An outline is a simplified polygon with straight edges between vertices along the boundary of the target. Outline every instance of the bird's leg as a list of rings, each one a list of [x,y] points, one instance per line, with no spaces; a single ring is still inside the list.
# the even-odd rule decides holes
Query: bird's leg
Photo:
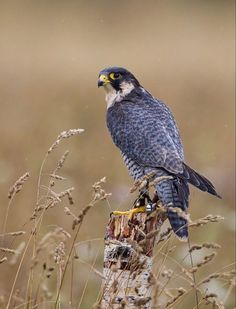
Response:
[[[110,214],[117,215],[127,215],[130,221],[131,220],[132,220],[134,214],[137,213],[153,212],[156,208],[157,202],[159,199],[157,194],[156,192],[153,198],[154,199],[151,199],[147,190],[144,191],[140,191],[140,193],[139,197],[135,200],[134,204],[134,208],[131,209],[127,211],[114,211]],[[147,199],[147,203],[146,205],[146,201]]]
[[[150,197],[148,187],[149,186],[147,182],[147,184],[145,188],[140,190],[140,192],[139,197],[135,200],[134,207],[146,206],[145,207],[147,212],[151,212],[155,210],[156,206],[155,197],[156,196],[155,194],[153,201]],[[147,204],[146,202],[147,200]]]
[[[134,208],[131,209],[127,211],[113,211],[112,214],[115,215],[127,215],[129,218],[129,220],[132,220],[134,214],[137,213],[144,213],[148,211],[152,211],[153,210],[149,210],[151,205],[153,204],[153,203],[149,195],[148,188],[147,188],[140,190],[140,192],[138,197],[135,201],[134,204]],[[147,200],[147,205],[146,203]]]
[[[155,210],[156,208],[158,200],[159,202],[159,198],[156,191],[152,200],[149,198],[148,203],[146,206],[146,210],[147,212],[151,212]]]
[[[148,188],[145,188],[140,190],[138,198],[134,201],[134,208],[136,208],[141,207],[146,205],[146,199],[149,202],[151,200],[149,195]]]
[[[140,207],[133,208],[127,211],[114,211],[110,214],[115,215],[127,215],[130,221],[131,220],[132,220],[134,214],[137,213],[145,213],[146,211],[146,207],[144,206],[138,206]]]
[[[131,220],[132,220],[134,214],[137,213],[142,213],[146,212],[146,199],[149,200],[151,200],[148,193],[148,189],[146,188],[140,190],[138,198],[134,201],[134,202],[133,206],[135,207],[127,211],[113,211],[112,214],[115,215],[127,215],[130,221]]]
[[[144,189],[140,190],[140,192],[139,196],[135,201],[134,203],[134,207],[138,207],[145,206],[147,212],[151,212],[155,210],[156,206],[156,205],[155,201],[151,199],[149,193],[148,188],[148,184],[147,187]]]

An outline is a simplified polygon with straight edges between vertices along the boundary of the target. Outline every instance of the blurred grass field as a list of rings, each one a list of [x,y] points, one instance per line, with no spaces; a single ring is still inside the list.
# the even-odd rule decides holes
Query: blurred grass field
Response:
[[[38,173],[45,154],[60,132],[73,128],[84,128],[85,132],[62,143],[48,158],[43,173],[42,182],[47,181],[48,175],[53,170],[64,151],[68,149],[70,154],[63,168],[63,175],[68,180],[55,188],[59,191],[71,186],[75,187],[73,194],[75,202],[73,209],[77,213],[90,199],[93,183],[104,176],[107,176],[106,191],[112,193],[108,203],[104,202],[91,209],[82,226],[79,235],[79,256],[88,263],[95,263],[98,269],[102,270],[104,229],[111,210],[129,208],[135,197],[128,192],[132,184],[119,152],[113,144],[106,127],[105,119],[106,107],[103,91],[97,89],[97,72],[107,66],[123,66],[131,70],[145,88],[168,104],[176,118],[184,144],[186,163],[213,181],[223,199],[219,200],[192,188],[190,207],[191,218],[196,219],[211,213],[225,217],[224,221],[192,230],[191,235],[192,242],[211,241],[219,243],[222,247],[213,264],[206,269],[209,273],[235,262],[234,234],[235,222],[234,206],[235,202],[235,58],[234,1],[228,1],[107,1],[0,1],[0,115],[1,137],[0,170],[0,216],[3,226],[8,202],[7,195],[10,186],[27,171],[32,175],[10,207],[7,231],[21,230],[32,214],[36,201]],[[89,277],[81,308],[91,308],[99,290],[100,281],[89,268],[78,262],[75,278],[74,293],[79,298]],[[63,208],[58,207],[48,211],[42,230],[42,235],[57,225],[71,232],[71,219],[65,216]],[[7,300],[17,266],[6,263],[0,264],[0,298]],[[23,263],[16,285],[23,295],[28,279],[23,275],[29,268],[30,263],[27,258]],[[179,260],[186,250],[186,245],[178,244],[173,258]],[[183,306],[175,307],[185,309],[194,307],[194,300],[190,297]],[[21,241],[20,236],[13,242],[14,249]],[[226,308],[233,308],[233,298],[231,297]],[[224,287],[218,286],[219,293],[224,294]]]

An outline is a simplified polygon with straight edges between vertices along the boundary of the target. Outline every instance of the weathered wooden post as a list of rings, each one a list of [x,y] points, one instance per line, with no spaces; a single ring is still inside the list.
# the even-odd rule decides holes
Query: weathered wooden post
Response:
[[[103,309],[108,308],[140,308],[151,309],[152,282],[151,277],[153,249],[157,235],[165,219],[165,215],[162,211],[158,209],[150,214],[144,213],[135,213],[130,221],[127,215],[112,215],[106,229],[105,240],[104,263],[104,269],[103,274],[105,278],[104,282],[102,299],[99,307]]]

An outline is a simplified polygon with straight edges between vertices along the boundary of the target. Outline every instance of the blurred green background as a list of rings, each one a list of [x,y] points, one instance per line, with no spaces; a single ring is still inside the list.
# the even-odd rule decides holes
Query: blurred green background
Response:
[[[107,177],[106,190],[111,193],[110,207],[105,203],[95,207],[86,219],[80,234],[81,241],[101,237],[100,245],[93,243],[96,250],[89,253],[93,259],[99,247],[97,267],[102,268],[102,238],[110,210],[128,208],[135,197],[128,194],[132,183],[119,152],[113,144],[106,127],[105,119],[106,107],[103,90],[97,88],[97,73],[106,66],[123,66],[131,70],[145,88],[168,104],[176,118],[184,144],[186,161],[189,165],[212,180],[224,200],[220,200],[194,189],[192,190],[190,211],[193,219],[212,213],[224,216],[225,220],[218,224],[213,224],[192,231],[192,242],[205,241],[215,241],[224,246],[217,259],[219,268],[232,263],[234,259],[234,175],[235,171],[234,116],[234,81],[234,1],[113,1],[109,0],[91,1],[0,1],[0,121],[1,133],[0,174],[0,219],[5,217],[8,189],[20,175],[29,170],[32,178],[16,198],[11,210],[7,231],[20,229],[30,216],[35,206],[38,173],[45,153],[60,132],[72,128],[85,128],[84,133],[65,142],[49,156],[44,172],[49,174],[65,150],[70,149],[70,154],[61,174],[68,178],[66,185],[76,187],[74,195],[77,209],[83,207],[90,200],[92,184],[103,176]],[[70,218],[65,217],[63,210],[59,208],[48,213],[45,228],[56,223],[70,230]],[[15,273],[16,267],[3,268],[0,264],[0,294],[8,291],[12,283],[7,278]],[[98,280],[91,275],[88,295],[81,308],[91,308],[99,284]],[[186,247],[181,244],[177,249],[175,259]],[[81,255],[92,249],[86,246],[81,248]],[[23,274],[16,285],[26,284]],[[78,284],[78,292],[84,287]]]

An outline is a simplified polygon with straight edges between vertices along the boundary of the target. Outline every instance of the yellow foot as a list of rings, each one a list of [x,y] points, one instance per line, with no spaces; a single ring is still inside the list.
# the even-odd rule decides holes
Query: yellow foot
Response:
[[[146,208],[145,206],[141,206],[141,207],[134,208],[127,211],[113,211],[112,214],[117,216],[122,215],[127,215],[130,221],[131,220],[132,220],[134,214],[137,213],[142,213],[146,212]]]

